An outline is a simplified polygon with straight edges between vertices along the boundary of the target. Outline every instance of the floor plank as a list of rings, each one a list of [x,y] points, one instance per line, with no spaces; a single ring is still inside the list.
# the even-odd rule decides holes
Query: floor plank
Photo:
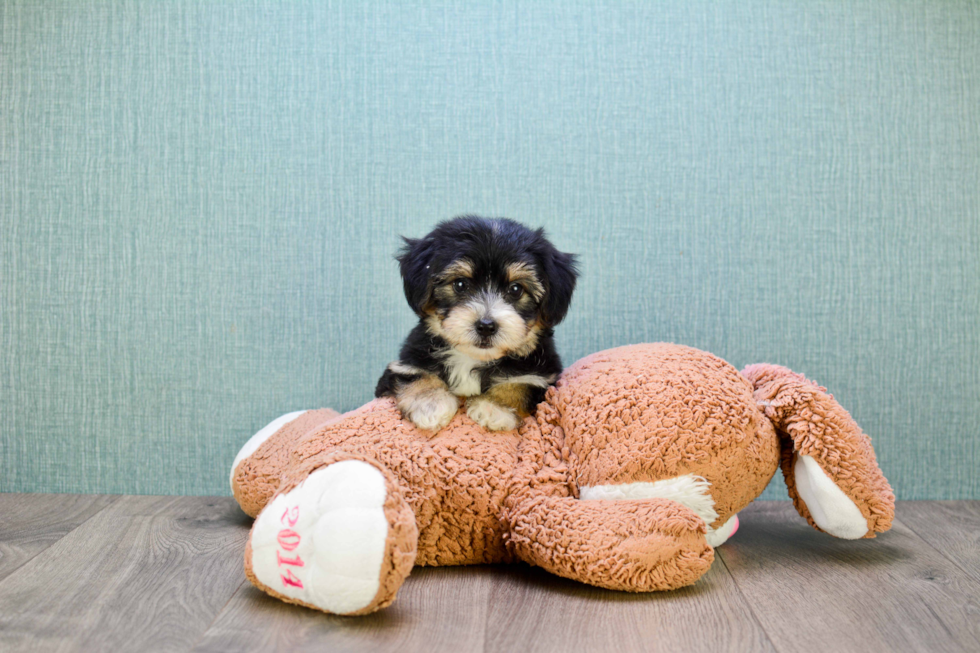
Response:
[[[694,586],[671,592],[634,594],[604,590],[554,576],[542,570],[519,565],[499,568],[491,597],[486,650],[549,652],[579,651],[628,653],[634,651],[771,651],[775,650],[722,564],[717,562]]]
[[[980,501],[905,501],[898,504],[896,512],[901,521],[927,542],[943,554],[974,580],[980,583]]]
[[[0,580],[4,579],[25,563],[46,549],[87,520],[117,500],[119,496],[105,495],[27,494],[0,494]]]
[[[740,514],[741,528],[734,538],[719,550],[721,558],[777,649],[784,652],[824,650],[841,651],[975,651],[980,649],[980,585],[965,575],[957,567],[897,519],[891,531],[871,540],[845,541],[814,531],[796,514],[789,502],[757,502]]]
[[[193,651],[212,653],[239,651],[298,651],[316,647],[340,651],[594,651],[774,651],[722,564],[712,569],[696,586],[671,593],[636,595],[606,591],[570,581],[524,565],[414,570],[392,608],[366,617],[352,618],[335,617],[281,603],[248,586],[241,588]]]
[[[113,503],[8,576],[0,584],[0,650],[119,651],[186,650],[199,638],[244,580],[241,558],[249,521],[230,498],[188,497],[126,497]]]
[[[193,650],[199,652],[301,651],[312,650],[339,651],[397,651],[401,653],[483,651],[487,609],[492,578],[497,572],[497,567],[416,568],[399,591],[396,602],[385,610],[362,617],[339,617],[284,603],[261,592],[246,582],[238,591]]]
[[[902,502],[893,530],[873,540],[847,542],[811,530],[786,502],[758,502],[741,513],[742,528],[719,552],[715,565],[695,586],[674,592],[640,595],[609,592],[562,579],[524,565],[415,569],[392,608],[361,618],[335,617],[283,603],[260,593],[244,580],[241,557],[250,521],[229,498],[181,497],[107,497],[59,495],[0,495],[0,650],[247,651],[324,649],[342,651],[618,651],[758,651],[980,650],[980,502]]]

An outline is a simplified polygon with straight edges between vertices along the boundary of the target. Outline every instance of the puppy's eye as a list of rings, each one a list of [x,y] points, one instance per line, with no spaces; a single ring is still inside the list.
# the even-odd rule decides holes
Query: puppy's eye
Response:
[[[507,290],[508,297],[514,300],[520,299],[524,292],[524,288],[520,285],[515,283],[511,284]]]
[[[452,284],[455,291],[460,293],[464,292],[468,289],[469,285],[466,279],[461,278],[455,280]]]

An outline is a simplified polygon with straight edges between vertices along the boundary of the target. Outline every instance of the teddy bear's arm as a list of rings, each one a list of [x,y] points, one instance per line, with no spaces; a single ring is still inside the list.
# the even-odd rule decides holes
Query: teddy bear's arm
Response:
[[[538,496],[523,500],[511,514],[509,542],[517,557],[557,575],[605,588],[638,592],[673,589],[691,584],[707,571],[713,560],[713,549],[706,543],[704,522],[692,511],[673,501],[661,499],[614,501],[581,501],[574,497]]]

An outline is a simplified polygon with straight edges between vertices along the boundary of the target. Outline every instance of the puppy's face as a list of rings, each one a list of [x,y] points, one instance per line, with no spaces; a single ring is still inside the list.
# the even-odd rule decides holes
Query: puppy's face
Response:
[[[430,332],[443,338],[455,349],[473,358],[488,361],[508,356],[524,356],[535,350],[541,330],[560,323],[568,309],[577,276],[573,255],[561,253],[546,239],[542,230],[533,231],[511,220],[462,217],[442,223],[426,237],[418,240],[405,239],[406,245],[399,258],[408,303],[424,320]]]

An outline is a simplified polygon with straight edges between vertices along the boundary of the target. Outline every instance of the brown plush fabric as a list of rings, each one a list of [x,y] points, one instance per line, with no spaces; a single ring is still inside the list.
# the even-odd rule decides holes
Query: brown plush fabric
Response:
[[[760,412],[752,394],[752,386],[734,367],[712,355],[692,348],[670,344],[644,344],[611,349],[585,357],[565,370],[557,385],[556,403],[575,484],[585,486],[661,480],[693,473],[710,481],[718,519],[712,526],[720,526],[762,492],[775,472],[780,453],[772,425]]]
[[[280,483],[280,475],[288,465],[289,458],[296,443],[319,427],[323,426],[340,417],[337,411],[327,408],[306,412],[282,427],[261,445],[251,456],[240,462],[234,473],[232,483],[233,495],[244,512],[254,518],[274,495]]]
[[[639,592],[673,589],[693,583],[706,572],[714,558],[714,552],[704,539],[705,524],[696,514],[674,501],[661,499],[614,501],[582,501],[569,497],[562,498],[539,496],[518,504],[512,512],[509,540],[518,557],[558,575],[609,589]]]
[[[863,537],[874,538],[876,533],[887,531],[892,524],[895,497],[891,488],[878,466],[870,438],[864,434],[845,409],[828,394],[825,388],[786,368],[774,365],[758,364],[746,367],[743,373],[755,386],[755,397],[762,404],[766,415],[784,438],[780,463],[790,495],[798,512],[817,530],[821,530],[814,522],[806,506],[797,493],[793,467],[797,455],[812,456],[834,483],[858,506],[868,523],[868,533]]]
[[[515,432],[488,432],[460,412],[437,434],[419,430],[401,416],[391,398],[378,399],[340,417],[308,413],[282,429],[237,468],[234,494],[248,514],[255,514],[278,493],[289,491],[316,469],[347,458],[369,462],[385,474],[390,494],[390,560],[381,572],[382,589],[366,611],[387,605],[410,568],[407,558],[421,565],[453,565],[524,560],[560,575],[607,588],[637,591],[673,589],[695,582],[710,566],[714,552],[705,540],[706,526],[718,527],[760,494],[780,464],[780,433],[786,450],[812,455],[866,515],[872,532],[887,529],[893,513],[893,496],[877,465],[868,439],[829,394],[782,367],[756,366],[742,373],[712,354],[672,344],[646,344],[612,349],[586,357],[567,369],[532,417],[526,418]],[[718,519],[708,526],[689,508],[671,499],[580,501],[581,487],[667,480],[690,474],[708,480]],[[801,514],[809,517],[793,490],[791,469],[786,478]]]
[[[378,399],[315,430],[294,443],[289,465],[279,470],[282,482],[277,491],[288,491],[316,469],[339,456],[371,461],[395,476],[409,506],[413,509],[419,534],[416,565],[452,565],[497,562],[507,558],[503,540],[504,529],[500,519],[500,507],[507,492],[507,483],[515,463],[519,437],[517,432],[486,432],[460,410],[447,427],[435,434],[421,430],[402,418],[391,397]],[[529,417],[524,424],[534,424]]]

